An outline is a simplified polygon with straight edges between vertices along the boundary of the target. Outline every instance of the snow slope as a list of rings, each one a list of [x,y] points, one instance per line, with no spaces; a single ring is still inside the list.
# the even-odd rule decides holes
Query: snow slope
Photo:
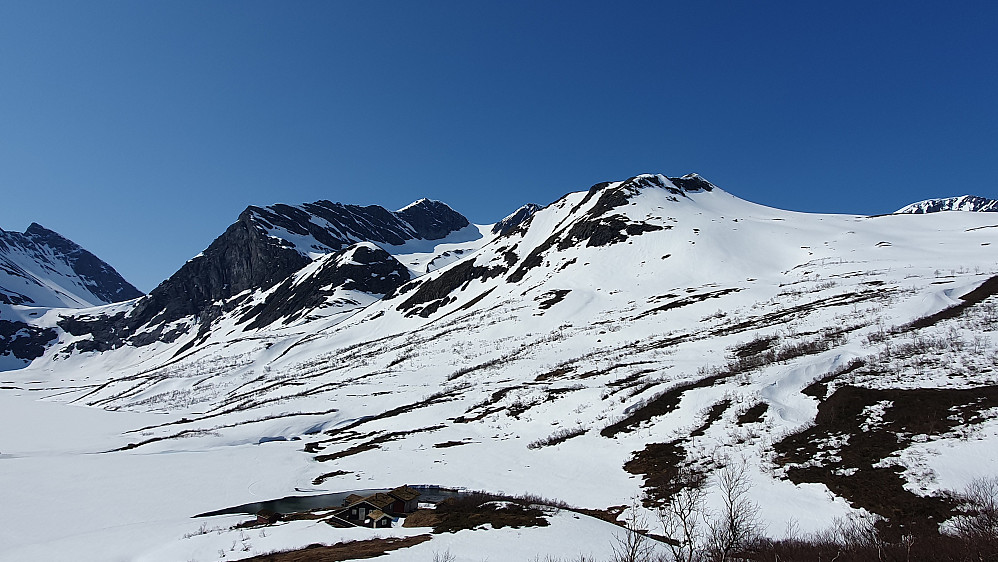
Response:
[[[998,233],[985,213],[868,216],[798,214],[745,202],[695,176],[644,175],[567,195],[492,239],[480,229],[482,245],[342,318],[320,314],[248,331],[226,316],[206,336],[98,352],[73,351],[69,334],[27,368],[2,374],[0,397],[14,403],[25,428],[77,424],[93,428],[93,445],[74,450],[72,434],[53,431],[26,437],[8,423],[0,431],[0,484],[8,510],[0,517],[0,539],[10,546],[0,558],[160,559],[150,552],[217,560],[216,539],[182,538],[201,524],[185,518],[200,512],[298,493],[353,490],[421,483],[516,493],[531,492],[595,510],[641,502],[651,511],[664,499],[662,486],[644,466],[662,461],[712,475],[725,466],[745,466],[769,533],[778,537],[792,520],[804,531],[823,529],[838,517],[876,512],[877,505],[841,486],[843,476],[872,469],[853,463],[849,442],[901,427],[895,413],[916,391],[977,392],[995,385],[997,313],[988,289],[998,266],[988,247],[998,242]],[[962,426],[910,427],[898,450],[884,450],[882,462],[904,466],[903,484],[915,500],[931,502],[933,493],[989,471],[969,459],[995,448],[992,410],[966,406]],[[515,535],[497,531],[457,533],[452,539],[463,560],[482,541],[542,556],[550,536],[530,530]],[[850,419],[865,427],[816,444],[809,431],[828,422],[824,409],[851,393],[871,403]],[[344,532],[289,524],[270,534],[283,547],[341,540]],[[564,533],[581,537],[603,558],[613,530],[566,519]],[[444,542],[439,537],[392,559],[422,559]],[[819,446],[804,463],[785,445]],[[83,420],[81,405],[97,408],[102,422]],[[926,450],[946,448],[946,462],[927,460]],[[930,317],[954,305],[964,306],[948,317]],[[960,427],[976,444],[959,445]],[[210,522],[227,530],[231,517]],[[102,518],[83,516],[96,505]],[[239,540],[224,529],[213,536]],[[712,487],[708,505],[720,501]],[[960,299],[975,290],[980,300]]]

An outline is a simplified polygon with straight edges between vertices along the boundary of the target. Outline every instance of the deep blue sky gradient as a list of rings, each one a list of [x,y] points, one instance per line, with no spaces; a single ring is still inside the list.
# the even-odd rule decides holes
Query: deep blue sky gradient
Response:
[[[212,241],[247,205],[328,200],[399,208],[423,196],[443,200],[475,222],[493,222],[527,202],[545,204],[595,183],[653,171],[677,176],[694,170],[736,196],[767,205],[802,211],[877,214],[926,198],[969,193],[998,198],[998,4],[991,2],[561,2],[477,1],[171,2],[0,0],[0,228],[21,231],[33,220],[62,233],[107,260],[141,289],[148,291]]]

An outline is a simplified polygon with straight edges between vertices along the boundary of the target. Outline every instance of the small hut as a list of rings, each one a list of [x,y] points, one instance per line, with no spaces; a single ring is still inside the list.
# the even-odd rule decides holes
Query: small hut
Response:
[[[383,528],[392,527],[393,519],[391,516],[380,510],[376,510],[368,514],[368,517],[364,520],[363,524],[365,527],[378,528]]]
[[[403,485],[388,492],[387,495],[394,498],[389,510],[394,514],[406,514],[414,512],[418,507],[418,497],[421,495],[419,491],[407,485]]]

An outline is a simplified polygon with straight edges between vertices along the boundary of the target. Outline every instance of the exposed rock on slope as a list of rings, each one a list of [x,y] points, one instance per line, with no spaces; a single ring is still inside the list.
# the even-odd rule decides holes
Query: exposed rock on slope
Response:
[[[409,279],[409,270],[384,250],[373,244],[364,242],[354,245],[341,252],[321,257],[297,274],[286,279],[262,302],[243,314],[238,322],[249,322],[247,329],[261,328],[283,319],[285,324],[298,320],[310,311],[323,307],[339,306],[351,309],[367,304],[394,290]],[[356,296],[346,296],[343,291],[351,291],[375,297],[363,302]]]
[[[379,206],[364,207],[321,201],[295,206],[280,204],[264,207],[250,206],[240,214],[238,219],[202,253],[189,261],[126,314],[112,318],[66,319],[59,323],[62,328],[76,336],[94,335],[93,343],[82,343],[83,347],[114,348],[124,344],[143,345],[156,341],[173,342],[186,331],[180,327],[166,328],[168,324],[187,318],[193,319],[202,335],[207,335],[213,321],[245,304],[252,309],[239,311],[242,322],[249,322],[248,327],[261,327],[280,318],[298,318],[328,298],[337,287],[382,296],[409,279],[408,271],[385,251],[368,246],[357,247],[351,254],[357,261],[331,260],[304,279],[293,280],[292,276],[314,260],[361,242],[371,242],[397,247],[413,240],[436,240],[469,226],[468,220],[441,202],[422,199],[394,213]],[[249,303],[254,296],[280,285],[263,303]],[[306,290],[317,291],[312,297],[305,294]],[[358,280],[348,284],[348,277]]]
[[[998,201],[977,196],[965,195],[964,196],[932,199],[917,202],[904,207],[895,212],[895,214],[920,214],[949,211],[994,212],[998,212]]]
[[[492,233],[502,235],[507,233],[528,219],[542,207],[532,203],[523,206],[494,225],[492,229]]]

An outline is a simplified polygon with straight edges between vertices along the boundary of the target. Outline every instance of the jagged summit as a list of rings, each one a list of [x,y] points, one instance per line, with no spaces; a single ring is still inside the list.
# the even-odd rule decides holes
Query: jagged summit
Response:
[[[356,242],[369,241],[385,245],[398,246],[415,239],[436,240],[469,225],[469,221],[444,203],[423,198],[395,212],[376,205],[364,206],[329,202],[325,200],[297,205],[276,204],[264,207],[250,206],[242,214],[265,231],[267,235],[284,241],[304,256],[312,257],[336,251]]]
[[[921,214],[948,211],[991,212],[998,212],[998,200],[970,195],[953,197],[930,199],[910,204],[898,210],[893,214]]]
[[[542,207],[538,205],[530,203],[521,207],[495,224],[492,229],[492,233],[502,235],[507,233],[528,219]]]
[[[297,318],[328,301],[338,287],[380,296],[410,279],[409,271],[383,248],[400,248],[411,242],[440,240],[471,225],[467,219],[442,202],[422,199],[394,213],[378,205],[360,206],[322,200],[298,205],[248,206],[227,230],[124,315],[80,322],[65,318],[60,325],[74,335],[98,332],[101,341],[85,342],[80,349],[112,349],[128,343],[140,346],[159,341],[170,343],[183,336],[194,323],[201,336],[207,337],[214,322],[233,312],[253,329],[282,318]],[[324,266],[305,280],[294,278],[297,272],[322,258],[358,245],[351,254],[365,256],[359,262],[323,261]],[[351,298],[356,306],[371,304],[372,298]],[[314,297],[302,297],[303,291],[315,291]],[[349,274],[359,281],[347,283]],[[167,326],[187,318],[181,325]],[[262,305],[255,299],[266,298]]]
[[[622,187],[642,188],[649,187],[656,187],[663,188],[677,195],[684,195],[688,192],[712,191],[717,187],[697,174],[691,173],[680,177],[670,177],[660,174],[640,174],[629,179],[621,184]]]
[[[23,233],[0,230],[0,304],[19,304],[52,307],[87,307],[130,300],[143,294],[124,279],[109,265],[71,240],[33,221]]]

